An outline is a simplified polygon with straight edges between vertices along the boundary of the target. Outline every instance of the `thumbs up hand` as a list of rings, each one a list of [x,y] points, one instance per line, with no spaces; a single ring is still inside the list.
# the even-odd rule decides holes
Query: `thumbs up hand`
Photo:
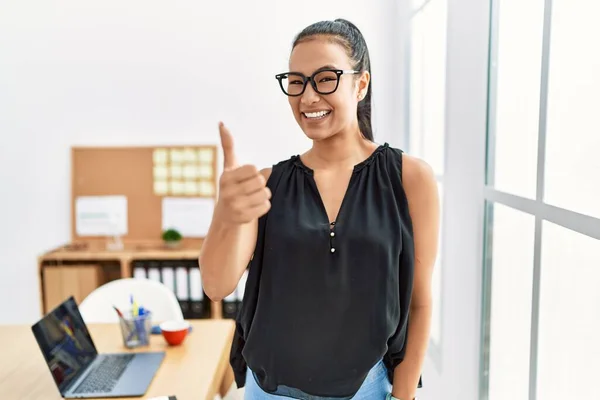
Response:
[[[271,206],[270,200],[271,192],[266,185],[266,179],[254,165],[248,165],[238,166],[235,154],[233,137],[224,124],[220,122],[219,127],[224,160],[224,170],[219,182],[219,197],[215,209],[215,215],[223,221],[234,224],[244,224],[252,221],[267,213]]]

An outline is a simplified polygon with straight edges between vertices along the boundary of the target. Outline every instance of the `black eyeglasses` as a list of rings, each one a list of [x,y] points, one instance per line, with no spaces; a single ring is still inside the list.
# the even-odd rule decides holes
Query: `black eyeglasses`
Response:
[[[301,73],[291,72],[282,73],[277,75],[276,76],[282,90],[287,96],[299,96],[303,94],[306,88],[307,83],[310,81],[311,85],[316,92],[322,95],[330,94],[336,91],[339,85],[339,81],[342,74],[359,74],[361,71],[336,69],[322,69],[307,77]]]

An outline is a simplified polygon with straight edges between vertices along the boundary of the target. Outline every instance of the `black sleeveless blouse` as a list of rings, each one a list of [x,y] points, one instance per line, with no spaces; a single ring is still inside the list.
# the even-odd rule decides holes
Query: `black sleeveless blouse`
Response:
[[[250,366],[263,390],[273,393],[281,384],[315,396],[349,398],[357,392],[371,368],[382,358],[388,371],[388,379],[393,382],[393,370],[404,358],[407,339],[408,317],[414,275],[414,251],[412,227],[407,200],[402,183],[402,151],[389,147],[387,143],[378,147],[373,154],[354,168],[336,220],[329,221],[311,170],[296,156],[274,165],[267,184],[272,192],[271,210],[259,220],[257,245],[250,264],[243,302],[236,320],[236,328],[230,358],[238,387],[244,387],[246,368]]]

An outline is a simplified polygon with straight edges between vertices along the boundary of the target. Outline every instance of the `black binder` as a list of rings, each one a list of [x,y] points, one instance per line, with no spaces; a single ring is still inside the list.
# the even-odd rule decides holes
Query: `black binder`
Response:
[[[191,260],[187,262],[189,274],[188,274],[190,281],[190,318],[198,319],[209,318],[211,317],[211,303],[210,301],[204,292],[203,289],[199,265],[197,260]]]

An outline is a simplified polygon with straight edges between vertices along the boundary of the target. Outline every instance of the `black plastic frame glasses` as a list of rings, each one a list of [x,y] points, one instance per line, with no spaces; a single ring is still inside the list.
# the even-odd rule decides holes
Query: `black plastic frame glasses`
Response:
[[[309,77],[297,72],[287,72],[279,74],[275,76],[279,83],[281,89],[287,96],[294,97],[301,96],[305,91],[307,83],[310,82],[312,87],[316,93],[323,95],[331,94],[335,92],[339,86],[340,78],[343,74],[358,74],[362,72],[354,70],[330,69],[327,68],[318,70]],[[317,83],[315,80],[316,75],[324,73],[322,72],[331,72],[335,73],[337,78],[335,87],[331,90],[324,92],[319,90]],[[302,89],[299,93],[289,94],[284,85],[283,80],[291,76],[302,79],[303,84]]]

